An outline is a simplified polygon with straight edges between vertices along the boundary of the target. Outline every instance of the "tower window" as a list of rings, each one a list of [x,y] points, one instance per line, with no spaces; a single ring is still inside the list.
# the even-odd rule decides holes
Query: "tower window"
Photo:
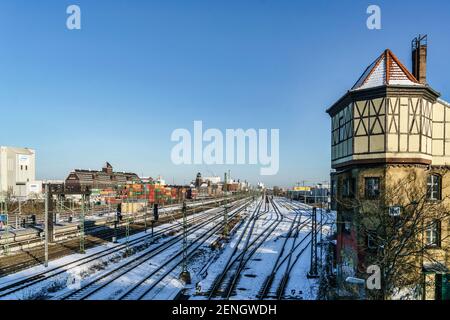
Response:
[[[441,222],[438,220],[433,220],[427,227],[425,231],[425,237],[426,245],[430,247],[440,247],[441,239],[441,235],[440,237],[441,231]]]
[[[347,178],[343,180],[343,189],[342,196],[345,197],[353,197],[355,194],[355,179],[353,178]]]
[[[433,174],[428,176],[427,181],[427,199],[430,200],[441,200],[441,178],[439,175]]]
[[[379,197],[380,193],[380,178],[376,177],[368,177],[370,178],[365,178],[365,197],[371,199],[375,199]]]
[[[345,138],[345,132],[344,128],[345,130],[344,123],[344,119],[341,115],[341,117],[339,117],[339,142],[342,142]]]

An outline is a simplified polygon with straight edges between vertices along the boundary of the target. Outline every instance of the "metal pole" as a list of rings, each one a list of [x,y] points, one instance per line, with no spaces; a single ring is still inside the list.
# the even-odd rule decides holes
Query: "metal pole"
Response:
[[[4,254],[7,255],[8,255],[9,251],[9,219],[8,214],[7,199],[4,199],[3,205],[4,215],[6,216],[5,235]]]
[[[315,232],[314,239],[314,274],[317,275],[317,264],[318,260],[317,249],[317,208],[314,208],[314,228]]]
[[[154,223],[154,221],[151,221],[151,236],[153,240]]]
[[[183,203],[183,210],[182,208],[183,216],[183,260],[182,273],[187,272],[187,210],[186,203]]]
[[[80,253],[83,254],[85,253],[85,218],[86,196],[84,193],[82,196],[82,206],[80,216],[79,227],[80,225]]]
[[[49,233],[49,228],[48,230],[49,224],[49,187],[47,183],[45,186],[45,215],[44,219],[45,245],[45,259],[44,266],[48,268],[48,253]]]
[[[114,235],[112,241],[113,243],[117,243],[117,234],[118,218],[118,214],[116,213],[114,221]]]
[[[316,207],[313,207],[312,213],[312,217],[311,246],[311,251],[310,270],[307,276],[309,278],[316,278],[318,277],[317,268],[317,222],[316,211]]]
[[[322,201],[322,205],[320,209],[320,262],[322,266],[323,258],[323,223],[323,203]]]
[[[21,215],[21,202],[19,197],[18,203],[19,207],[19,211],[17,215],[16,213],[16,229],[20,228],[19,227],[19,218]]]
[[[180,275],[181,280],[183,280],[186,284],[190,284],[191,283],[191,279],[190,274],[187,267],[187,212],[186,203],[184,200],[183,205],[183,210],[182,208],[183,214],[183,258],[182,271]]]
[[[144,183],[144,187],[145,203],[144,220],[144,232],[147,233],[147,218],[148,204],[147,187]]]
[[[127,199],[128,207],[127,205],[128,212],[126,228],[126,251],[128,254],[129,250],[129,244],[130,226],[130,219],[131,215],[130,210],[130,203]]]
[[[224,236],[227,237],[228,237],[229,233],[228,224],[228,203],[225,204],[224,215]]]

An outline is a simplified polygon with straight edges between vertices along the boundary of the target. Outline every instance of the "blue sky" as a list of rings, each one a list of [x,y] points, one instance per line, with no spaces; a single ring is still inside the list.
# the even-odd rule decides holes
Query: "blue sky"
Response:
[[[428,81],[445,99],[450,99],[450,27],[450,3],[446,1],[302,1],[263,0],[229,1],[171,1],[105,0],[53,1],[2,0],[0,4],[0,107],[3,113],[0,128],[0,145],[30,146],[37,150],[37,174],[39,178],[64,178],[72,168],[100,168],[108,160],[119,170],[127,170],[146,175],[162,175],[170,182],[182,183],[191,180],[197,172],[221,174],[231,168],[233,176],[252,181],[289,186],[300,180],[321,181],[328,179],[330,164],[330,122],[325,110],[352,86],[362,72],[384,49],[389,48],[410,68],[410,40],[419,33],[428,33],[429,39]],[[205,128],[280,128],[280,170],[276,176],[259,177],[259,166],[176,166],[171,163],[170,152],[174,144],[170,140],[171,132],[178,127],[192,130],[194,120],[202,120]],[[82,13],[82,30],[72,32],[66,28],[66,7],[71,4],[80,5]],[[366,8],[371,4],[380,5],[382,12],[382,30],[367,30],[366,25]]]

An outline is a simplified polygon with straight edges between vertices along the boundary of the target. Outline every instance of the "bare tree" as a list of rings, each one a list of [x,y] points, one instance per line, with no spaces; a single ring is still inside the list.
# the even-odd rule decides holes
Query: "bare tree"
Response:
[[[416,174],[412,173],[407,176],[392,183],[380,195],[377,199],[370,200],[357,198],[340,200],[340,205],[355,212],[354,219],[354,224],[357,237],[358,257],[361,262],[358,266],[358,274],[367,276],[366,269],[369,265],[376,265],[380,267],[381,273],[381,290],[368,290],[366,296],[370,299],[389,299],[399,294],[400,291],[408,292],[410,298],[418,298],[423,289],[424,281],[422,270],[424,265],[441,265],[430,246],[439,246],[447,241],[447,234],[444,239],[439,235],[439,244],[432,244],[427,241],[427,235],[431,229],[443,223],[447,224],[450,217],[450,211],[446,202],[448,196],[438,201],[429,201],[426,182],[417,178]],[[390,176],[387,181],[394,181]]]

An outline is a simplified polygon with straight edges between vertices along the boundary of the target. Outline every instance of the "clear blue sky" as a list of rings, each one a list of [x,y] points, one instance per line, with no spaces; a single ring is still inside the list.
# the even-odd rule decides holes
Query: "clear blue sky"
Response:
[[[64,178],[72,168],[100,168],[108,160],[118,169],[154,176],[161,174],[170,182],[182,183],[193,178],[196,172],[223,174],[227,166],[174,166],[170,160],[170,133],[176,128],[192,128],[194,120],[202,120],[207,128],[280,128],[280,170],[277,176],[259,177],[259,166],[231,166],[232,175],[255,182],[261,180],[267,183],[288,186],[302,180],[321,181],[328,179],[330,164],[330,122],[325,110],[352,86],[364,69],[386,48],[390,48],[410,68],[410,40],[419,33],[429,33],[428,77],[430,84],[446,98],[450,99],[450,1],[340,1],[220,0],[213,1],[65,0],[2,0],[0,4],[0,106],[1,110],[0,145],[28,146],[37,149],[37,174],[39,178]],[[71,4],[80,5],[82,12],[82,31],[66,30],[66,7]],[[382,30],[372,31],[366,28],[366,9],[369,4],[378,4],[382,11]]]

